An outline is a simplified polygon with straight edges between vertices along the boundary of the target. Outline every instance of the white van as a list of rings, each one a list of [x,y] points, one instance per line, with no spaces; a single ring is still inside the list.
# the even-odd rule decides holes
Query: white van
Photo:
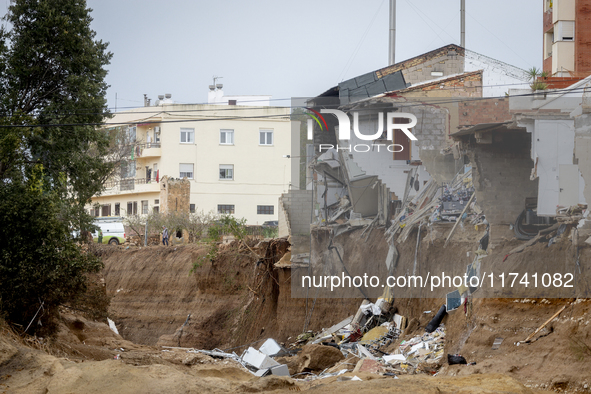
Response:
[[[97,226],[102,230],[102,243],[105,244],[117,245],[125,243],[126,239],[126,236],[122,218],[118,217],[105,217],[103,218],[96,218],[93,223]],[[98,242],[99,237],[98,230],[92,234],[94,242]]]

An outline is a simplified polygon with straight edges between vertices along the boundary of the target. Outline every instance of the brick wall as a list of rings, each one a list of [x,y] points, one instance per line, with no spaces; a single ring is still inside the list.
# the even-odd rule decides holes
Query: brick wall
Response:
[[[464,49],[456,45],[451,44],[426,53],[385,68],[376,71],[376,75],[380,78],[398,71],[402,71],[405,81],[408,83],[414,84],[435,78],[431,74],[432,70],[442,72],[444,76],[456,74],[464,72],[464,57],[465,53]]]
[[[575,5],[575,70],[576,74],[583,73],[591,74],[591,0],[576,0]]]
[[[454,97],[482,97],[482,71],[480,70],[474,72],[466,73],[456,77],[452,77],[431,82],[423,83],[393,93],[392,96],[403,95],[408,92],[415,92],[444,91],[447,96]]]
[[[552,56],[549,56],[543,60],[543,71],[547,72],[549,76],[550,75],[552,74]]]
[[[465,101],[459,104],[458,108],[459,114],[459,126],[474,125],[484,123],[492,123],[503,122],[512,120],[512,116],[509,112],[509,100],[505,98],[501,99],[489,99],[485,99],[469,101]]]
[[[531,138],[529,134],[520,131],[510,132],[496,132],[493,136],[493,144],[475,144],[473,137],[467,152],[473,167],[473,179],[476,191],[476,198],[479,205],[483,210],[489,223],[493,225],[514,223],[517,217],[524,208],[526,197],[537,197],[538,181],[530,181],[530,175],[533,164],[530,156]]]

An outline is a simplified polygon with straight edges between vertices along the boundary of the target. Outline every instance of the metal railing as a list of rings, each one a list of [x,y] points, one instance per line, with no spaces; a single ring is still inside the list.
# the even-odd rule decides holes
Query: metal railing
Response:
[[[160,142],[154,143],[156,142],[152,142],[148,143],[137,144],[135,145],[139,147],[142,149],[157,148],[161,148],[161,144]]]
[[[151,178],[126,178],[115,181],[109,181],[105,183],[105,188],[110,189],[116,188],[118,187],[120,191],[126,191],[135,189],[135,185],[145,184],[156,183],[156,176]]]

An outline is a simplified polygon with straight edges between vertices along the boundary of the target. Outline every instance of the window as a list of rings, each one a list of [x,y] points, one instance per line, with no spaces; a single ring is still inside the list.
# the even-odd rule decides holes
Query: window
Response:
[[[135,202],[128,202],[127,205],[127,216],[136,215],[137,215],[137,201],[133,201]]]
[[[259,145],[273,145],[273,130],[260,130],[260,136]]]
[[[235,144],[234,143],[234,130],[227,129],[223,129],[221,130],[220,131],[220,144],[231,145]]]
[[[274,213],[274,206],[272,205],[257,205],[257,214],[266,214],[273,215]]]
[[[190,213],[195,213],[196,206],[194,205],[196,204],[190,204]]]
[[[234,214],[235,212],[235,206],[233,205],[218,205],[218,213],[223,214]]]
[[[111,214],[111,205],[109,204],[104,204],[106,205],[102,205],[101,210],[101,216],[110,216]]]
[[[92,211],[93,211],[92,216],[99,217],[100,212],[100,208],[97,206],[95,207],[94,207]]]
[[[120,203],[115,203],[115,216],[120,216]]]
[[[180,131],[180,142],[183,143],[194,143],[194,129],[192,128],[181,128]]]
[[[558,21],[556,24],[556,28],[554,37],[556,41],[573,41],[574,39],[575,25],[575,21]]]
[[[154,202],[155,205],[159,205],[159,199],[155,199]]]
[[[142,200],[141,203],[141,210],[142,214],[148,214],[148,201],[146,200]]]
[[[178,176],[182,179],[183,178],[193,179],[193,174],[194,164],[192,163],[184,163],[186,164],[181,163],[180,165],[179,163],[179,172],[180,176]]]
[[[234,166],[232,165],[220,165],[219,168],[219,179],[222,180],[233,180],[233,172]]]

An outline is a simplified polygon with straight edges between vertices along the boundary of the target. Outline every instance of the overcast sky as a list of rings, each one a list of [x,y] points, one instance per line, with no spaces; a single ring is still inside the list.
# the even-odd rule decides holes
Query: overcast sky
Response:
[[[109,106],[114,107],[116,93],[118,108],[143,105],[143,93],[155,100],[159,94],[171,93],[174,101],[184,103],[206,103],[208,87],[214,75],[221,76],[225,95],[267,94],[276,99],[317,95],[343,80],[387,66],[388,54],[388,0],[300,0],[291,2],[280,0],[172,0],[164,1],[130,0],[87,0],[94,19],[92,26],[98,38],[110,43],[109,48],[113,55],[107,79]],[[466,0],[466,48],[525,69],[542,64],[542,2],[538,0]],[[460,0],[397,0],[396,61],[401,61],[451,43],[460,44]],[[275,105],[289,105],[289,101],[276,101]]]

